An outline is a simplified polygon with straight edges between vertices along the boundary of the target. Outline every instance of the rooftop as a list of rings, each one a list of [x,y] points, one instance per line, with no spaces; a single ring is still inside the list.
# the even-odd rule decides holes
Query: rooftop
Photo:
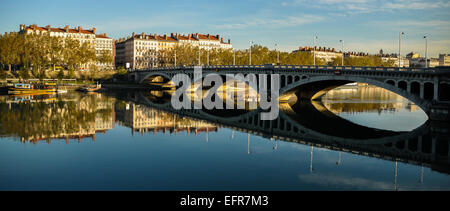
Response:
[[[20,26],[20,30],[27,31],[31,30],[36,31],[56,32],[65,33],[75,33],[88,34],[92,34],[96,35],[97,38],[108,38],[105,33],[99,35],[95,34],[96,32],[96,28],[88,29],[84,29],[80,26],[79,26],[75,28],[71,28],[67,25],[63,28],[55,28],[48,25],[44,27],[38,26],[35,24],[27,26],[21,24]]]

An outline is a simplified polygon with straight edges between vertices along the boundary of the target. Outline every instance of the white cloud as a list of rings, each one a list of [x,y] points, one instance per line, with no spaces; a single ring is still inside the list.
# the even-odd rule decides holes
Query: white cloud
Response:
[[[247,18],[231,21],[231,23],[227,23],[215,25],[215,28],[228,29],[243,29],[251,27],[262,26],[268,28],[275,28],[292,27],[297,26],[324,21],[326,18],[322,16],[303,14],[305,15],[294,16],[290,16],[279,18]]]
[[[305,182],[312,183],[329,186],[344,186],[362,189],[388,190],[394,190],[394,183],[389,183],[377,181],[354,177],[346,177],[335,175],[312,174],[307,174],[305,175],[298,175],[299,179]]]
[[[434,0],[427,2],[420,0],[396,0],[392,1],[378,0],[371,1],[367,0],[294,0],[290,2],[283,2],[281,6],[309,6],[315,8],[330,8],[340,10],[350,14],[365,13],[378,12],[383,11],[387,11],[392,12],[400,10],[422,10],[426,9],[449,8],[450,6],[450,2],[443,0]]]
[[[427,2],[415,0],[409,0],[407,1],[403,1],[389,2],[384,5],[385,10],[386,9],[393,9],[391,10],[400,9],[413,9],[415,10],[426,9],[445,8],[450,7],[450,2],[445,1],[441,1]]]
[[[385,182],[362,178],[359,177],[343,176],[332,174],[317,174],[315,173],[313,174],[298,175],[299,179],[305,182],[312,183],[320,185],[329,186],[338,186],[342,187],[342,186],[356,189],[371,190],[381,190],[390,191],[395,190],[394,181],[390,182]],[[432,187],[434,186],[425,186],[418,184],[406,184],[397,186],[399,190],[434,190],[446,190],[438,186]]]

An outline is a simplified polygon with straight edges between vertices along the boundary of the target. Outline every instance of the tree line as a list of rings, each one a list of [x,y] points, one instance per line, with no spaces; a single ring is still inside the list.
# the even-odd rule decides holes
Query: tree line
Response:
[[[106,63],[110,63],[114,60],[110,51],[102,51],[99,57],[97,57],[95,47],[93,43],[86,42],[82,43],[78,40],[70,38],[55,37],[48,34],[31,34],[7,33],[0,36],[0,65],[2,71],[6,70],[10,72],[13,70],[18,73],[18,78],[27,79],[33,77],[42,79],[46,77],[46,71],[59,69],[58,78],[64,77],[64,70],[69,70],[68,78],[74,78],[74,71],[78,70],[84,66],[92,65],[90,68],[95,68],[95,62]]]
[[[271,50],[267,47],[259,45],[253,45],[251,48],[251,65],[261,65],[278,62],[283,65],[314,65],[314,57],[313,53],[307,52],[280,52],[276,50]],[[200,62],[203,66],[208,64],[208,53],[209,55],[209,65],[231,65],[235,62],[236,65],[248,65],[250,62],[250,50],[244,50],[214,49],[209,50],[201,49],[200,52]],[[167,49],[159,52],[160,65],[165,66],[173,66],[175,63],[175,53],[177,65],[199,65],[199,48],[188,44],[176,45],[173,49]],[[376,66],[387,67],[395,65],[393,61],[382,61],[381,57],[377,56],[366,56],[362,57],[349,57],[344,59],[344,66]],[[327,63],[324,59],[318,58],[316,56],[316,65],[323,65],[338,66],[342,65],[342,57],[338,57]]]

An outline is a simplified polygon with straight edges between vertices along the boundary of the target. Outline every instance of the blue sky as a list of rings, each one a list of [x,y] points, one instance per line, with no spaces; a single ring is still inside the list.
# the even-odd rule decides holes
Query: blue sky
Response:
[[[18,31],[19,24],[37,24],[41,26],[51,25],[56,28],[68,25],[74,27],[79,25],[85,28],[97,27],[98,33],[105,33],[114,38],[129,36],[132,32],[141,33],[189,33],[222,34],[226,39],[230,38],[235,48],[242,49],[248,47],[250,41],[273,48],[277,42],[282,50],[290,51],[302,46],[312,45],[313,34],[317,34],[319,46],[342,48],[338,40],[344,39],[346,50],[376,53],[382,48],[386,52],[398,53],[398,32],[405,32],[402,44],[402,53],[414,51],[424,54],[425,48],[424,33],[429,36],[429,55],[436,57],[440,53],[450,53],[450,0],[280,0],[248,0],[186,1],[181,1],[107,0],[0,0],[0,32]]]

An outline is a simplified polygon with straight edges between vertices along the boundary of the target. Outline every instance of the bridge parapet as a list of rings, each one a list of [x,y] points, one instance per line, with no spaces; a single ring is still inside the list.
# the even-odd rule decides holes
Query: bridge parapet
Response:
[[[337,71],[371,71],[394,72],[400,72],[423,73],[435,73],[440,74],[442,73],[447,74],[450,72],[450,68],[447,70],[444,69],[442,70],[435,68],[409,68],[387,67],[372,67],[350,66],[324,66],[302,65],[277,65],[268,64],[264,65],[229,65],[207,66],[200,66],[204,69],[216,69],[220,70],[241,69],[253,69],[254,71],[263,70],[277,70],[284,71],[282,70],[290,71],[297,70],[297,71],[308,70],[331,71],[329,70]],[[197,66],[177,66],[175,67],[163,67],[144,69],[140,69],[134,70],[131,72],[138,72],[159,71],[182,70],[192,70]]]

